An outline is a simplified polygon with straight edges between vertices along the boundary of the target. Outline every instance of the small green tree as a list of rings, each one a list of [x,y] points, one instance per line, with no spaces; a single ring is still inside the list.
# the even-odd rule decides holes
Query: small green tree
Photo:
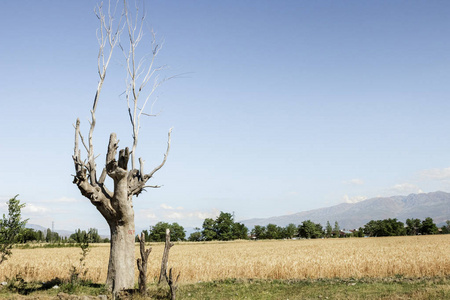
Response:
[[[446,225],[444,225],[441,227],[442,233],[443,234],[450,234],[450,220],[447,220],[446,223]]]
[[[61,238],[57,232],[56,231],[54,232],[49,228],[48,228],[46,233],[46,237],[45,238],[46,242],[51,243],[56,243],[60,242]]]
[[[50,228],[47,228],[46,235],[45,234],[45,239],[47,243],[50,243],[52,239],[52,232]]]
[[[421,221],[422,220],[413,218],[411,219],[407,219],[406,222],[407,228],[406,226],[406,231],[407,235],[416,235],[419,233],[421,225]]]
[[[200,228],[196,227],[195,230],[195,232],[191,233],[189,237],[188,236],[188,241],[201,241],[202,239],[202,233],[200,232]]]
[[[283,238],[290,239],[291,239],[296,236],[297,232],[297,228],[294,223],[290,223],[284,228],[283,233]]]
[[[98,233],[98,230],[95,228],[90,228],[88,231],[90,235],[91,242],[94,243],[98,243],[102,242],[102,239]]]
[[[248,239],[248,228],[243,224],[238,222],[234,222],[234,215],[230,213],[223,212],[221,211],[219,215],[215,220],[211,218],[206,218],[203,223],[202,230],[202,240],[208,241],[213,240],[221,240],[225,241],[239,239]]]
[[[150,226],[149,235],[150,241],[153,242],[161,242],[165,241],[165,237],[166,229],[169,228],[170,228],[170,224],[166,222],[159,222],[154,225],[155,226]]]
[[[405,228],[404,223],[399,221],[395,217],[394,219],[388,218],[390,219],[378,220],[372,220],[367,223],[364,227],[364,233],[370,236],[380,237],[383,236],[399,236],[404,235],[408,232]]]
[[[21,218],[21,210],[26,204],[21,204],[19,199],[17,199],[18,195],[14,196],[16,197],[10,199],[7,203],[8,207],[8,217],[4,213],[0,225],[0,264],[8,258],[12,253],[11,251],[12,247],[17,241],[18,236],[20,232],[25,226],[28,220],[29,219],[23,220]]]
[[[390,219],[390,218],[383,221],[387,224],[386,227],[388,227],[389,231],[389,235],[394,236],[399,236],[406,235],[406,233],[405,224],[402,222],[397,220],[396,218],[392,219]]]
[[[202,233],[203,240],[208,241],[214,240],[217,239],[217,235],[215,230],[214,229],[215,221],[211,218],[206,218],[203,223],[202,228],[203,228]]]
[[[422,221],[422,224],[420,230],[421,234],[436,234],[438,231],[438,229],[436,225],[431,217],[427,217],[426,219]]]
[[[359,227],[359,229],[353,233],[353,236],[358,237],[364,237],[364,229],[361,227]]]
[[[369,222],[365,224],[364,228],[364,232],[367,236],[371,237],[376,236],[377,228],[378,228],[377,221],[373,220],[370,220]]]
[[[44,234],[43,231],[39,230],[37,232],[37,241],[42,242],[45,240]]]
[[[217,234],[217,238],[220,240],[225,240],[223,241],[232,240],[233,238],[233,233],[232,228],[234,221],[233,215],[230,213],[221,212],[219,216],[216,218],[214,228]]]
[[[324,236],[324,231],[323,227],[320,223],[316,223],[315,226],[315,238],[320,238]]]
[[[179,225],[179,224],[175,222],[171,224],[169,228],[171,233],[171,240],[174,241],[184,241],[186,237],[186,233],[183,226]]]
[[[152,226],[150,227],[149,236],[149,240],[153,242],[164,242],[166,238],[166,229],[170,229],[170,232],[171,240],[176,241],[181,241],[185,239],[185,231],[183,227],[177,223],[170,224],[166,222],[159,222]]]
[[[328,238],[330,238],[332,236],[333,230],[333,229],[329,221],[327,221],[325,232],[325,236]]]
[[[333,230],[333,237],[340,237],[340,227],[337,221],[335,221],[335,224]]]
[[[22,228],[19,233],[19,234],[17,238],[17,243],[25,243],[34,241],[38,241],[38,231],[37,233],[34,229],[28,228]]]
[[[280,237],[280,229],[282,229],[275,224],[269,223],[266,227],[266,238],[269,239],[279,239]]]
[[[243,224],[238,222],[234,222],[232,225],[232,230],[233,236],[232,234],[232,239],[248,239],[248,228]]]
[[[70,280],[71,284],[75,285],[80,284],[81,276],[85,277],[88,271],[86,267],[86,258],[90,250],[89,245],[92,241],[92,232],[90,231],[86,233],[86,231],[78,229],[71,236],[79,245],[82,252],[81,253],[79,267],[73,266],[70,272]],[[97,232],[94,232],[94,236],[95,234]]]
[[[251,235],[255,237],[253,238],[260,239],[265,239],[266,237],[266,227],[264,226],[259,225],[255,225],[253,229],[251,231]]]
[[[89,235],[89,243],[99,243],[103,241],[103,240],[98,233],[98,230],[95,228],[91,228],[86,232],[85,230],[77,229],[74,234],[70,234],[69,241],[75,242],[81,244]]]
[[[316,224],[309,220],[305,220],[307,221],[302,222],[302,224],[298,226],[298,231],[299,237],[306,238],[318,238],[322,237],[323,233],[323,230],[321,225],[320,224]]]
[[[62,239],[57,232],[52,232],[52,241],[55,243],[60,243]]]

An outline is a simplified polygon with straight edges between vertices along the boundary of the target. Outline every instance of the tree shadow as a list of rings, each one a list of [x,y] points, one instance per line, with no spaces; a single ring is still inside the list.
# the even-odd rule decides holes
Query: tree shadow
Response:
[[[59,289],[68,283],[57,277],[48,281],[40,283],[36,282],[26,282],[20,278],[16,278],[9,281],[6,287],[13,292],[15,292],[21,295],[28,295],[34,292],[52,290],[56,285]],[[89,281],[79,283],[80,287],[81,286],[98,289],[102,288],[104,286],[103,284],[95,283]]]
[[[14,277],[16,278],[9,279],[6,288],[11,291],[17,293],[21,295],[28,295],[33,292],[39,291],[43,291],[51,289],[55,286],[60,286],[63,281],[57,277],[49,281],[40,283],[34,282],[26,282],[19,276]]]

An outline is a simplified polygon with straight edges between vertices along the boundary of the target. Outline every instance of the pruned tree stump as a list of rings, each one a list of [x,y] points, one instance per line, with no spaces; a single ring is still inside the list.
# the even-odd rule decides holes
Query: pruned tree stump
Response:
[[[145,236],[143,232],[142,232],[140,238],[139,236],[140,248],[140,252],[141,258],[137,258],[137,265],[139,272],[138,284],[139,286],[139,292],[141,295],[145,295],[147,291],[146,283],[147,281],[147,267],[148,259],[149,255],[152,250],[152,248],[145,249]]]
[[[171,300],[175,300],[176,298],[176,291],[178,287],[178,281],[180,276],[180,272],[177,276],[175,280],[173,280],[172,273],[172,269],[171,267],[169,271],[169,275],[168,277],[166,273],[165,276],[165,277],[170,289]]]
[[[167,228],[166,231],[166,238],[164,251],[162,259],[160,275],[159,277],[158,284],[159,284],[163,281],[161,280],[166,280],[167,271],[168,265],[169,253],[170,249],[174,244],[170,242],[170,229]]]

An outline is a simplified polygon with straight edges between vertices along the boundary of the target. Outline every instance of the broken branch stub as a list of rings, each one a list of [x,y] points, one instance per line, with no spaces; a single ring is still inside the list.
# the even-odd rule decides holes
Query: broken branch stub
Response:
[[[166,230],[166,235],[165,246],[161,264],[161,268],[158,284],[160,284],[162,280],[166,279],[166,274],[168,266],[169,253],[170,249],[174,244],[170,242],[170,230],[168,227]]]
[[[139,286],[139,291],[141,295],[145,295],[147,290],[146,286],[147,278],[147,269],[148,259],[149,255],[153,248],[149,247],[149,249],[145,249],[145,236],[143,232],[142,232],[140,237],[137,238],[139,238],[140,246],[140,252],[141,258],[137,258],[137,265],[139,272],[138,284]]]
[[[175,280],[173,280],[172,273],[172,269],[171,267],[169,271],[169,275],[168,277],[166,273],[165,276],[165,277],[170,289],[171,299],[172,300],[176,300],[176,291],[178,287],[178,281],[180,276],[180,272],[177,276]]]

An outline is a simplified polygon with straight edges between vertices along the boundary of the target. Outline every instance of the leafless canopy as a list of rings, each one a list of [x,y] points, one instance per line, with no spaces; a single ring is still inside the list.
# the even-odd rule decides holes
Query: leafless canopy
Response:
[[[159,80],[157,73],[164,67],[154,67],[155,60],[161,47],[156,43],[155,32],[151,31],[153,48],[150,54],[139,59],[137,64],[136,49],[144,35],[145,14],[139,17],[139,8],[137,7],[133,18],[129,13],[126,2],[124,0],[124,9],[119,19],[115,21],[114,16],[119,3],[114,6],[109,5],[107,15],[105,15],[101,4],[96,7],[95,13],[100,23],[97,36],[99,46],[98,59],[98,71],[99,79],[92,107],[89,133],[86,141],[80,131],[80,122],[78,118],[75,125],[75,144],[73,157],[76,172],[74,183],[78,185],[83,195],[90,199],[95,206],[101,204],[112,213],[113,209],[109,201],[114,195],[103,185],[107,174],[111,177],[128,176],[128,196],[139,195],[147,187],[159,187],[146,185],[147,182],[166,162],[170,147],[171,130],[169,130],[167,148],[161,163],[148,173],[144,173],[144,161],[139,157],[139,169],[135,168],[135,154],[138,141],[141,117],[146,116],[145,109],[160,84],[167,79]],[[127,147],[119,152],[119,161],[115,160],[118,141],[115,134],[111,134],[107,152],[105,165],[99,178],[97,174],[93,141],[93,134],[96,123],[95,115],[107,70],[116,46],[120,48],[125,57],[127,74],[126,79],[126,98],[128,106],[128,112],[132,127],[133,144],[130,152]],[[80,140],[87,153],[87,161],[81,160]],[[128,47],[125,47],[120,38],[123,31],[127,34]],[[128,160],[131,155],[132,169],[126,173]],[[151,79],[155,82],[147,92],[146,87]]]

